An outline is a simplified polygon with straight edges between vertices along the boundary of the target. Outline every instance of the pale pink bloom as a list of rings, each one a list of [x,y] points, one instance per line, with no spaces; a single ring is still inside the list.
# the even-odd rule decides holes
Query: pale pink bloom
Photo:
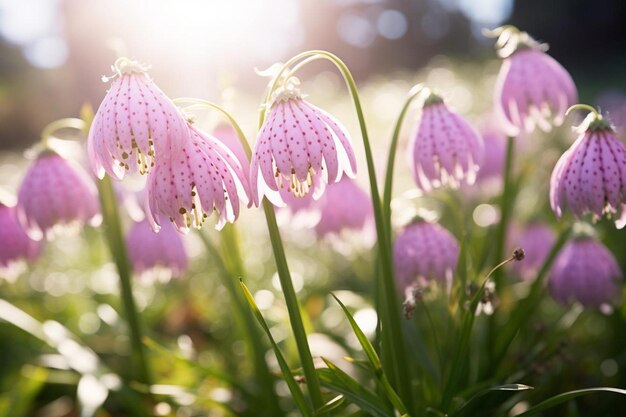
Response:
[[[349,177],[354,177],[356,170],[356,162],[352,147],[345,128],[329,114],[302,99],[299,93],[293,88],[281,89],[274,100],[266,119],[259,133],[251,160],[250,181],[254,203],[258,205],[265,195],[276,206],[285,205],[278,190],[288,186],[296,197],[303,197],[311,191],[316,199],[322,194],[324,185],[339,181],[344,171]],[[311,189],[314,185],[313,177],[320,176],[317,188]]]
[[[40,154],[28,170],[18,191],[18,203],[16,208],[18,217],[24,228],[31,238],[39,240],[43,237],[53,237],[53,230],[61,226],[81,226],[85,224],[97,225],[101,221],[100,210],[96,187],[93,182],[80,166],[62,157],[54,151],[46,150]]]
[[[509,239],[511,248],[523,248],[525,256],[522,261],[513,263],[512,268],[516,275],[525,280],[529,280],[535,278],[550,252],[556,240],[556,236],[552,229],[545,225],[540,223],[537,223],[527,226],[517,237]]]
[[[427,280],[435,280],[446,284],[447,289],[451,287],[452,278],[457,264],[460,249],[457,241],[452,234],[440,225],[418,220],[404,228],[396,238],[393,248],[394,262],[397,284],[403,290],[417,283],[421,284]]]
[[[191,226],[200,228],[208,216],[215,210],[219,218],[216,227],[221,228],[227,222],[234,222],[239,215],[240,199],[247,205],[249,198],[249,186],[243,170],[233,153],[217,139],[191,126],[188,127],[190,133],[189,137],[178,152],[172,152],[161,157],[148,178],[145,209],[147,217],[156,232],[160,226],[159,215],[169,218],[181,232],[187,232]]]
[[[105,172],[116,179],[122,179],[127,172],[133,172],[138,169],[140,173],[147,173],[161,157],[178,150],[181,144],[185,142],[189,136],[185,119],[174,104],[158,87],[147,74],[147,67],[125,58],[120,58],[113,64],[114,79],[95,116],[89,132],[88,143],[88,152],[91,165],[96,175],[102,179]]]
[[[16,263],[23,260],[33,261],[39,256],[40,252],[41,243],[30,238],[23,229],[18,221],[14,207],[6,206],[0,202],[0,270],[5,270],[9,269]]]
[[[165,274],[167,279],[171,276],[178,277],[186,273],[188,261],[182,237],[176,230],[170,222],[164,222],[159,233],[155,233],[152,229],[148,221],[144,220],[133,224],[127,236],[126,242],[130,261],[134,272],[141,277],[152,273],[161,274]]]
[[[483,154],[483,142],[476,130],[462,117],[449,109],[440,97],[432,93],[425,101],[420,119],[410,144],[408,156],[411,169],[418,188],[425,192],[448,185],[457,188],[462,182],[470,185],[474,183]]]
[[[587,307],[600,307],[613,304],[620,299],[620,283],[622,279],[622,272],[613,254],[599,242],[591,238],[587,237],[577,239],[567,244],[559,254],[556,259],[549,278],[549,286],[552,296],[561,303],[566,304],[577,301]]]
[[[550,187],[550,198],[552,209],[559,218],[565,210],[571,211],[575,217],[579,218],[590,212],[596,220],[605,215],[617,219],[621,216],[626,198],[626,146],[617,138],[609,122],[600,115],[591,113],[578,128],[579,136],[569,149],[560,157],[552,173]]]
[[[212,132],[212,136],[216,138],[226,146],[235,156],[246,174],[249,172],[250,163],[248,157],[239,137],[232,126],[225,124],[219,124]]]
[[[373,218],[373,214],[372,203],[369,194],[364,191],[354,180],[344,177],[338,182],[327,187],[325,192],[319,201],[321,216],[319,223],[315,227],[315,231],[318,236],[322,237],[330,235],[340,235],[343,230],[352,230],[357,231],[365,229],[368,224],[372,224]]]
[[[574,83],[568,72],[554,59],[546,53],[547,46],[534,41],[526,32],[516,32],[508,35],[507,39],[501,44],[500,54],[504,60],[498,76],[495,95],[495,106],[498,114],[504,124],[509,135],[516,136],[522,131],[530,132],[534,130],[536,126],[545,131],[549,131],[553,125],[562,125],[566,110],[577,101],[577,91]]]

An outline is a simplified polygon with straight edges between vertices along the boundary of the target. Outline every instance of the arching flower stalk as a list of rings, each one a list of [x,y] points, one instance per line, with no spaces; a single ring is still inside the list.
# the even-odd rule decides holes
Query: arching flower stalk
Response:
[[[344,173],[353,178],[356,172],[356,161],[350,140],[344,127],[329,114],[304,100],[297,87],[297,79],[291,78],[273,93],[269,114],[259,133],[251,159],[250,178],[254,201],[257,206],[265,194],[273,204],[280,206],[285,205],[277,190],[285,188],[296,197],[302,197],[311,192],[316,200],[321,194],[325,184],[338,182]],[[321,181],[316,182],[317,188],[312,189],[314,176],[321,176]]]
[[[496,110],[510,136],[516,136],[523,130],[531,133],[537,125],[541,130],[548,131],[555,125],[562,125],[567,107],[575,103],[577,96],[576,87],[569,73],[555,60],[546,53],[548,46],[535,41],[528,33],[520,31],[512,26],[505,26],[491,31],[486,31],[486,36],[497,37],[496,46],[498,53],[504,60],[498,76],[495,97]]]
[[[626,204],[626,146],[618,139],[610,122],[593,108],[585,105],[578,105],[571,108],[581,107],[591,111],[583,122],[577,129],[579,136],[569,149],[560,157],[552,173],[550,187],[550,200],[553,211],[560,218],[565,211],[570,211],[577,219],[590,213],[594,221],[605,216],[615,219],[617,225],[624,226],[619,220]]]
[[[147,74],[148,66],[126,58],[118,58],[112,67],[114,74],[110,77],[103,77],[104,82],[113,81],[102,102],[95,116],[89,132],[88,143],[88,154],[93,171],[100,179],[106,173],[117,179],[122,179],[126,173],[138,171],[142,174],[148,173],[155,165],[156,161],[170,152],[175,152],[187,141],[189,134],[184,118],[172,101],[163,93]]]
[[[423,103],[422,113],[408,152],[409,162],[414,178],[419,189],[426,192],[445,186],[457,187],[463,182],[470,185],[474,183],[480,165],[483,152],[483,144],[482,139],[475,129],[462,117],[448,109],[442,98],[430,90]]]

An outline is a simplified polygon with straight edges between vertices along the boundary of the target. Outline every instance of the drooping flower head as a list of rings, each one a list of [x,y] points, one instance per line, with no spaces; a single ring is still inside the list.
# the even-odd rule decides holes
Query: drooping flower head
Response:
[[[160,215],[170,219],[181,232],[187,232],[191,226],[200,228],[208,216],[215,210],[219,217],[217,227],[221,228],[227,222],[234,222],[239,214],[240,198],[246,205],[249,201],[249,186],[241,165],[232,152],[217,139],[189,125],[189,137],[177,152],[171,152],[161,157],[148,178],[145,209],[147,218],[155,231],[161,226]]]
[[[560,157],[552,173],[550,187],[550,198],[552,209],[559,218],[567,209],[576,217],[579,218],[588,213],[593,215],[594,220],[606,215],[615,219],[619,219],[626,203],[626,146],[615,136],[615,132],[608,120],[595,111],[590,113],[577,129],[579,136],[569,149]]]
[[[498,76],[495,95],[495,107],[504,124],[509,135],[516,136],[522,131],[531,132],[536,126],[545,131],[549,131],[553,125],[562,124],[566,110],[578,99],[575,85],[569,73],[555,60],[546,53],[547,45],[538,43],[525,32],[511,26],[495,29],[491,34],[498,37],[496,47],[500,48],[498,53],[504,60]]]
[[[93,182],[80,166],[62,157],[54,151],[48,149],[40,153],[27,172],[18,191],[18,203],[16,209],[18,217],[24,228],[31,238],[39,240],[43,237],[51,238],[55,235],[55,231],[64,226],[81,226],[85,224],[97,225],[101,221],[100,210],[96,188]]]
[[[265,195],[274,204],[280,207],[284,204],[278,190],[285,187],[297,197],[302,197],[312,191],[315,199],[320,196],[325,185],[339,181],[344,172],[352,178],[356,172],[356,162],[351,143],[344,127],[329,114],[304,100],[292,81],[285,82],[285,87],[279,88],[275,94],[266,119],[259,133],[252,157],[250,171],[250,181],[254,202],[257,206]],[[313,179],[316,175],[321,177],[317,189],[311,189],[314,184]]]
[[[159,158],[179,148],[189,136],[186,121],[174,104],[158,87],[147,74],[148,67],[126,58],[119,58],[112,67],[114,73],[114,77],[103,77],[104,81],[114,79],[95,116],[88,136],[88,152],[92,168],[98,177],[102,178],[105,172],[117,179],[123,178],[127,172],[138,171],[143,174],[149,172]]]
[[[408,155],[410,166],[418,188],[425,192],[445,186],[457,187],[463,182],[470,185],[474,183],[481,162],[483,151],[483,142],[476,130],[465,119],[448,108],[441,97],[431,92],[424,102],[421,116],[411,143]]]
[[[562,304],[569,304],[576,301],[587,307],[600,307],[613,304],[620,299],[620,282],[623,276],[619,266],[614,256],[608,249],[595,239],[588,237],[582,237],[569,242],[562,250],[557,257],[549,278],[549,286],[552,296]]]
[[[354,180],[344,177],[338,182],[327,187],[326,191],[319,201],[321,216],[319,223],[315,227],[315,232],[320,237],[331,235],[340,235],[343,230],[362,230],[373,221],[373,211],[370,197]]]
[[[453,275],[456,267],[460,249],[458,243],[452,234],[440,225],[427,222],[423,220],[417,220],[404,228],[397,237],[393,245],[394,264],[397,282],[400,289],[404,290],[416,283],[420,283],[426,280],[433,279],[445,284],[449,290]]]
[[[138,275],[144,277],[153,275],[162,280],[168,280],[171,276],[178,277],[185,273],[188,261],[182,237],[169,222],[164,222],[159,233],[154,233],[147,219],[133,224],[126,238],[129,257],[134,272]]]
[[[235,155],[246,175],[249,173],[250,162],[248,158],[245,150],[237,133],[233,127],[227,124],[220,124],[213,130],[211,135],[222,143]]]
[[[30,261],[34,261],[40,253],[41,246],[39,242],[32,239],[27,235],[18,221],[14,207],[5,205],[0,201],[0,269],[1,275],[5,275],[5,271],[10,270],[14,264],[18,263],[23,260]]]
[[[510,247],[519,247],[524,249],[525,256],[523,262],[515,262],[512,267],[515,274],[525,280],[533,279],[541,268],[550,252],[556,240],[555,234],[550,227],[540,223],[534,223],[525,228],[517,237],[510,239]]]

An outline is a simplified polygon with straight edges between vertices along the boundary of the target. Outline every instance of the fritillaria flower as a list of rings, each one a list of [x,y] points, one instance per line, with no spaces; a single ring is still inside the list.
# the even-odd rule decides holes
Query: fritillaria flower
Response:
[[[570,241],[557,256],[549,278],[549,286],[552,296],[563,305],[576,301],[587,307],[602,307],[612,304],[620,299],[620,289],[619,284],[622,278],[622,273],[613,254],[599,242],[589,236]]]
[[[418,188],[425,192],[448,185],[456,188],[463,182],[469,185],[474,184],[483,153],[483,143],[481,138],[474,128],[462,117],[448,109],[442,98],[431,92],[424,102],[421,117],[408,152],[409,162]]]
[[[404,228],[395,240],[393,248],[394,264],[398,286],[405,291],[416,283],[422,284],[427,280],[433,279],[445,284],[449,290],[454,272],[456,267],[460,249],[457,241],[451,233],[439,225],[427,222],[423,220],[417,220]]]
[[[85,224],[97,225],[101,220],[99,204],[95,185],[82,168],[51,150],[46,150],[40,153],[27,172],[18,191],[17,215],[24,228],[31,238],[39,240],[43,237],[53,237],[56,230],[65,226],[81,226]]]
[[[234,129],[230,125],[224,124],[220,124],[213,130],[211,135],[216,138],[226,146],[236,157],[244,171],[244,172],[248,173],[250,163],[240,139]]]
[[[331,235],[338,235],[344,230],[362,230],[373,221],[373,211],[370,197],[354,180],[344,177],[338,182],[327,187],[326,191],[319,201],[321,216],[319,223],[315,227],[315,232],[320,237]]]
[[[513,265],[513,271],[520,277],[525,280],[533,279],[544,263],[552,248],[556,240],[554,232],[546,225],[540,223],[536,223],[529,226],[523,230],[517,239],[512,239],[516,243],[512,246],[524,248],[525,257],[523,262],[515,262]]]
[[[243,169],[233,153],[217,139],[189,125],[190,135],[178,152],[172,152],[160,158],[148,179],[145,208],[147,217],[154,230],[158,231],[161,225],[159,215],[169,218],[181,232],[187,232],[190,227],[200,228],[208,216],[215,210],[219,218],[217,227],[221,228],[227,222],[234,222],[239,215],[240,199],[247,204],[249,199],[249,187]]]
[[[114,178],[121,179],[126,173],[138,170],[141,174],[149,172],[157,160],[171,151],[176,151],[189,135],[185,119],[173,103],[157,86],[147,74],[148,67],[126,58],[119,58],[112,67],[114,73],[114,77],[103,77],[104,81],[114,79],[95,116],[88,136],[88,152],[92,168],[98,177],[102,178],[105,172]]]
[[[172,276],[181,276],[186,270],[188,261],[182,237],[170,222],[164,222],[159,233],[154,233],[147,219],[133,224],[126,239],[130,261],[134,272],[140,276],[154,275],[167,280]]]
[[[590,113],[581,125],[577,128],[579,136],[569,149],[560,157],[552,173],[550,187],[550,200],[553,211],[560,217],[566,209],[570,211],[578,218],[588,213],[592,213],[594,220],[606,215],[618,219],[621,215],[626,198],[626,147],[615,135],[615,131],[607,120],[594,111]]]
[[[258,205],[265,195],[276,206],[285,205],[278,191],[284,187],[296,197],[303,197],[311,191],[316,199],[320,196],[325,185],[339,181],[344,173],[353,178],[356,171],[355,156],[345,128],[329,114],[304,100],[292,82],[287,82],[285,87],[279,89],[275,95],[267,117],[259,133],[251,160],[250,181],[254,203]],[[319,176],[322,180],[314,184],[314,176]]]
[[[532,132],[536,126],[545,131],[549,131],[553,125],[562,125],[566,111],[577,99],[576,87],[569,73],[555,60],[546,53],[547,45],[539,43],[527,34],[513,27],[508,26],[494,31],[493,35],[499,37],[496,46],[500,48],[498,52],[504,60],[498,76],[495,95],[496,109],[510,136],[517,136],[521,131]]]
[[[14,264],[18,263],[23,260],[34,261],[40,253],[40,242],[31,239],[22,228],[18,221],[14,207],[8,206],[0,202],[0,271],[4,272],[10,270]]]

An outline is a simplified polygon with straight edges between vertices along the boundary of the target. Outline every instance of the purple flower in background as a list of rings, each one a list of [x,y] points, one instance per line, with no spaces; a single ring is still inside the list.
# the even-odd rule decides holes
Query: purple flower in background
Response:
[[[577,239],[567,244],[557,257],[549,278],[549,286],[552,296],[563,305],[576,301],[587,307],[599,307],[612,304],[620,299],[620,282],[622,278],[622,273],[612,253],[599,242],[591,238],[587,237]]]
[[[0,271],[4,271],[9,269],[16,263],[22,260],[33,261],[39,256],[40,252],[41,243],[30,238],[22,228],[16,216],[15,208],[0,203]]]
[[[626,146],[616,138],[615,133],[609,122],[599,114],[592,111],[578,128],[579,136],[569,149],[560,157],[553,171],[551,178],[550,198],[552,209],[559,218],[565,210],[569,210],[578,218],[588,213],[593,214],[594,220],[605,215],[616,218],[620,218],[626,198]]]
[[[596,101],[597,105],[601,109],[603,113],[607,114],[619,134],[624,134],[626,131],[626,93],[616,90],[608,91],[600,95]]]
[[[170,222],[164,222],[159,233],[153,231],[148,221],[144,220],[133,224],[126,239],[130,261],[134,272],[141,277],[154,273],[158,275],[164,274],[167,281],[171,276],[178,277],[186,273],[188,260],[182,237]]]
[[[319,202],[321,213],[321,217],[319,222],[315,227],[316,234],[320,237],[331,235],[338,235],[344,230],[363,230],[373,219],[373,210],[369,194],[359,187],[354,180],[345,177],[336,183],[329,185]]]
[[[187,139],[189,135],[185,119],[170,99],[154,83],[147,74],[148,67],[126,58],[119,58],[112,67],[115,79],[103,100],[94,118],[88,137],[88,152],[92,168],[97,176],[102,178],[105,172],[116,179],[122,179],[126,173],[138,170],[141,174],[149,172],[157,160],[171,151],[176,151]],[[110,78],[104,77],[105,82]]]
[[[446,284],[447,288],[450,288],[453,275],[456,267],[460,249],[457,241],[451,233],[439,225],[426,222],[421,219],[404,228],[397,237],[393,245],[394,264],[398,286],[404,290],[416,283],[421,283],[426,280],[432,279]]]
[[[251,161],[250,180],[254,202],[257,206],[265,194],[274,205],[282,206],[284,203],[278,190],[284,187],[297,197],[302,197],[312,192],[315,199],[319,197],[325,185],[339,181],[344,171],[349,177],[354,177],[356,170],[356,163],[353,149],[345,129],[332,116],[302,99],[299,93],[291,83],[278,91],[257,139]],[[316,184],[312,179],[316,176],[322,177]]]
[[[249,200],[249,190],[247,178],[240,164],[233,153],[217,139],[189,125],[190,137],[178,152],[173,152],[163,156],[148,177],[145,209],[147,217],[154,230],[158,231],[161,224],[158,215],[163,215],[175,224],[179,231],[186,232],[192,227],[200,228],[208,216],[215,210],[219,218],[217,227],[221,228],[227,222],[234,222],[239,215],[240,199],[247,204]]]
[[[419,189],[426,192],[448,185],[458,187],[462,181],[469,185],[474,183],[483,152],[483,145],[482,140],[476,131],[464,118],[449,110],[441,98],[435,94],[431,93],[424,103],[420,120],[410,145],[408,156],[413,175]]]
[[[81,226],[88,223],[95,226],[101,221],[100,210],[96,188],[92,181],[81,167],[62,157],[54,151],[46,150],[39,155],[27,172],[18,191],[17,215],[25,230],[34,239],[39,240],[43,237],[54,237],[53,229],[59,226]]]
[[[522,131],[531,132],[536,126],[545,131],[549,131],[553,125],[559,125],[563,122],[566,110],[577,101],[577,93],[575,85],[569,73],[555,60],[546,53],[547,45],[538,43],[525,32],[521,32],[516,28],[509,26],[494,30],[493,35],[499,36],[496,46],[500,48],[498,52],[504,60],[498,76],[495,95],[495,105],[509,135],[516,136]]]
[[[491,128],[485,130],[482,135],[484,146],[484,151],[480,168],[477,174],[476,182],[478,183],[492,180],[501,180],[506,156],[506,137],[501,131]]]
[[[512,267],[515,274],[525,280],[533,279],[545,261],[556,240],[556,237],[552,229],[543,224],[538,223],[530,225],[524,229],[518,237],[511,240],[513,244],[509,246],[523,248],[525,255],[524,260],[520,262],[514,262]]]

